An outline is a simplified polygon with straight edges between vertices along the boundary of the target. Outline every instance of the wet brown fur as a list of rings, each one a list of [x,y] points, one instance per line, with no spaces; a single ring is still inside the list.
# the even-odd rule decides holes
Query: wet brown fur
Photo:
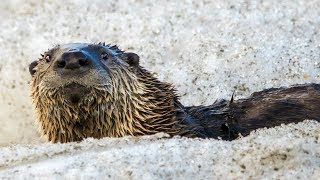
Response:
[[[188,113],[201,122],[200,124],[205,127],[204,129],[206,136],[217,138],[218,137],[227,140],[231,140],[237,138],[240,134],[244,136],[248,135],[251,131],[261,128],[266,128],[278,126],[282,124],[295,123],[300,122],[306,119],[310,119],[320,121],[320,84],[306,84],[302,85],[296,85],[291,87],[273,88],[254,93],[246,99],[242,99],[234,101],[221,100],[209,106],[204,106],[188,107]]]
[[[270,89],[255,93],[247,99],[232,101],[220,100],[209,106],[185,107],[179,103],[178,98],[171,84],[158,81],[152,74],[137,64],[130,64],[129,59],[124,53],[113,46],[98,44],[109,50],[113,48],[118,52],[114,55],[124,62],[110,62],[107,66],[107,73],[100,77],[93,80],[99,82],[105,82],[100,87],[99,83],[88,86],[88,76],[84,76],[84,80],[74,80],[86,87],[87,93],[79,104],[71,104],[65,97],[63,90],[64,86],[51,87],[51,79],[58,75],[54,73],[49,76],[52,64],[45,61],[45,55],[37,61],[30,65],[30,72],[33,76],[31,83],[31,92],[41,132],[51,142],[66,142],[79,141],[88,137],[100,138],[105,137],[120,137],[128,135],[137,136],[165,132],[171,135],[180,135],[190,137],[215,138],[221,137],[226,140],[231,140],[237,138],[239,134],[247,135],[253,130],[265,127],[273,127],[285,123],[297,122],[307,119],[320,120],[320,85],[316,84],[303,85],[287,88]],[[95,76],[100,71],[93,71],[89,76]],[[108,78],[104,79],[107,74]]]

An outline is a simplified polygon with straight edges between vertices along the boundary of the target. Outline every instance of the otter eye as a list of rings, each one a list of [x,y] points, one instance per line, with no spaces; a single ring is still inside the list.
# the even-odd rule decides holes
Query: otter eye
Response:
[[[107,53],[103,53],[100,55],[101,59],[106,60],[107,60],[109,56],[108,55]]]
[[[45,55],[44,60],[45,58],[46,62],[50,62],[51,60],[51,59],[50,55]]]

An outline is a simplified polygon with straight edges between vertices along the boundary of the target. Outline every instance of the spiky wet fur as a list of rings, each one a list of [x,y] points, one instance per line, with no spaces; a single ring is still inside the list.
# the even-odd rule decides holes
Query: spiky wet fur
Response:
[[[31,92],[40,127],[40,131],[50,142],[66,142],[79,141],[88,137],[100,138],[105,137],[120,137],[128,135],[137,136],[165,132],[171,135],[178,135],[190,137],[213,138],[221,138],[225,140],[232,140],[238,138],[239,134],[247,135],[254,130],[265,127],[271,127],[294,122],[299,122],[305,119],[312,119],[320,121],[320,84],[311,84],[299,85],[288,88],[274,88],[255,93],[247,99],[226,101],[226,100],[217,101],[209,106],[184,107],[179,101],[174,89],[170,84],[158,81],[152,74],[140,66],[131,66],[125,63],[118,63],[118,60],[126,60],[126,55],[115,46],[101,44],[115,52],[116,66],[108,65],[108,72],[89,73],[85,82],[76,78],[67,79],[67,83],[63,81],[62,86],[52,83],[52,78],[57,74],[47,74],[48,69],[45,65],[44,55],[38,62],[30,64],[30,71],[33,76],[31,83]],[[85,87],[89,91],[78,104],[73,104],[68,101],[63,94],[64,86],[74,81]],[[92,77],[100,73],[101,77],[94,79],[97,83],[91,83]]]
[[[174,99],[176,96],[174,90],[170,84],[160,82],[155,78],[146,70],[141,67],[136,69],[121,65],[109,68],[110,82],[110,86],[96,87],[88,87],[90,92],[85,97],[81,103],[74,105],[67,101],[62,94],[60,89],[55,89],[44,86],[40,83],[46,71],[38,73],[31,83],[33,100],[40,125],[40,131],[49,141],[56,142],[63,142],[78,141],[88,137],[100,138],[105,137],[120,137],[128,135],[138,135],[153,134],[159,132],[166,132],[170,134],[176,134],[183,129],[183,125],[179,125],[175,117],[177,110],[174,104]]]

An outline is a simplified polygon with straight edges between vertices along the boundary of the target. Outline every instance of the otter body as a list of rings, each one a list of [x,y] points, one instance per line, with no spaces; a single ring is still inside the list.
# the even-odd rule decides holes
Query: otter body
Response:
[[[124,52],[113,46],[102,44],[73,43],[57,46],[43,54],[40,59],[31,63],[29,69],[32,76],[31,85],[31,92],[41,132],[50,142],[66,142],[79,141],[88,137],[100,138],[105,137],[120,137],[128,135],[137,136],[154,134],[160,132],[165,132],[171,135],[179,135],[189,137],[214,138],[221,138],[225,140],[233,140],[240,135],[247,135],[253,130],[265,127],[273,127],[284,123],[299,122],[305,119],[312,119],[320,121],[320,84],[308,84],[285,88],[270,89],[255,93],[247,99],[228,101],[224,100],[218,101],[209,106],[203,106],[185,107],[180,103],[172,85],[159,81],[149,72],[139,65],[139,56],[133,53]]]

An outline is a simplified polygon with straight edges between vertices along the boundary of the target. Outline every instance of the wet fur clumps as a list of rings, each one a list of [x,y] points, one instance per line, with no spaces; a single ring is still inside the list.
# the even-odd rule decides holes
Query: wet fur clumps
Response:
[[[283,124],[302,121],[306,119],[320,120],[320,84],[312,84],[298,85],[287,88],[274,88],[255,93],[246,99],[234,100],[219,100],[208,106],[198,106],[186,107],[181,104],[174,88],[171,84],[159,81],[148,71],[139,65],[139,55],[122,51],[115,46],[103,44],[72,43],[55,47],[49,50],[38,60],[30,64],[29,69],[32,79],[30,84],[33,102],[37,115],[40,133],[52,142],[67,142],[80,141],[85,138],[91,137],[96,138],[150,135],[160,132],[165,132],[173,136],[177,135],[189,137],[212,138],[220,138],[224,140],[232,140],[247,135],[252,131],[260,128],[277,126]]]

